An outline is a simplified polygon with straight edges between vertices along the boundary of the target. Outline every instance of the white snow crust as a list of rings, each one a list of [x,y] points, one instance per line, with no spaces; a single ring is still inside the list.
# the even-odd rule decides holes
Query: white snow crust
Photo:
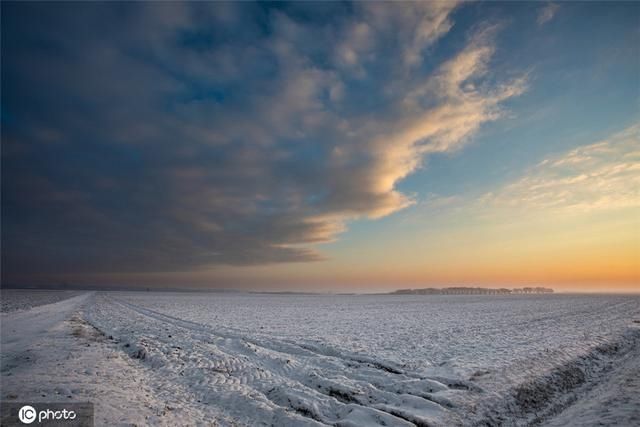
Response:
[[[1,314],[2,374],[2,400],[26,401],[93,401],[96,406],[96,425],[285,425],[387,426],[509,425],[638,425],[640,418],[640,297],[625,295],[431,296],[407,295],[288,295],[138,292],[86,292],[58,302]]]

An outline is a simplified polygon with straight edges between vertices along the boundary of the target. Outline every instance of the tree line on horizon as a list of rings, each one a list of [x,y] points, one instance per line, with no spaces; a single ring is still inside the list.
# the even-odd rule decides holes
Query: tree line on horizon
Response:
[[[528,287],[508,289],[509,288],[495,288],[467,287],[450,287],[446,288],[431,288],[409,289],[401,289],[390,293],[395,294],[417,294],[421,295],[426,294],[430,295],[435,294],[441,295],[442,294],[471,294],[475,295],[477,294],[500,295],[523,294],[547,294],[555,292],[552,288],[538,287]]]

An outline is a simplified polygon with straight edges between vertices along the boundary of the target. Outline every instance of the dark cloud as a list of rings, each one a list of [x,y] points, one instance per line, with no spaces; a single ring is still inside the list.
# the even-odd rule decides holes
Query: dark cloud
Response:
[[[499,116],[498,103],[522,90],[513,82],[487,87],[479,84],[493,49],[485,30],[472,37],[464,51],[442,59],[429,69],[419,66],[423,52],[451,29],[454,3],[373,4],[125,3],[2,3],[2,90],[3,157],[2,172],[3,281],[31,274],[56,274],[182,271],[219,264],[242,265],[323,259],[312,245],[334,239],[349,218],[384,216],[412,203],[395,189],[396,182],[414,170],[426,152],[451,150],[469,137],[481,123]]]

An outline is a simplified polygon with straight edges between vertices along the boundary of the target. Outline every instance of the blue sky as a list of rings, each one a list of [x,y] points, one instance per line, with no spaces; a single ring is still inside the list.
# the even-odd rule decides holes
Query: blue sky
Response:
[[[590,167],[635,174],[598,183],[603,188],[635,182],[637,174],[628,162],[638,138],[632,127],[638,123],[640,6],[630,2],[609,2],[233,3],[2,3],[3,283],[179,283],[217,286],[232,283],[276,284],[283,281],[304,285],[366,282],[380,262],[375,256],[357,255],[384,243],[410,252],[419,246],[403,228],[407,221],[429,231],[423,239],[445,243],[486,213],[472,200],[492,200],[493,194],[534,197],[523,183],[557,176],[556,169],[536,166],[548,159],[572,158],[572,150],[605,141],[627,148],[605,159],[592,150]],[[552,197],[602,211],[604,195],[577,188],[535,195],[551,224],[562,224]],[[389,258],[385,271],[411,274],[412,283],[469,279],[419,270],[420,259],[408,266]],[[637,209],[636,194],[624,186],[609,204],[617,209]],[[604,271],[575,281],[607,279]],[[447,259],[440,262],[461,269],[465,262]],[[583,217],[573,220],[587,229],[594,226]],[[572,192],[584,198],[579,202],[566,195]],[[384,284],[395,284],[390,272]],[[585,172],[577,166],[566,174]]]
[[[408,191],[424,192],[425,184],[429,191],[447,194],[503,181],[552,152],[597,140],[636,121],[638,117],[638,98],[630,95],[638,92],[638,61],[634,57],[633,43],[638,37],[637,14],[627,13],[629,4],[578,3],[559,7],[552,20],[540,27],[534,18],[536,13],[543,5],[531,2],[524,6],[498,3],[492,8],[517,12],[500,14],[509,24],[498,40],[497,62],[513,69],[530,70],[530,88],[522,95],[505,103],[510,115],[509,119],[487,124],[474,138],[474,143],[454,155],[435,156],[429,160],[429,166],[412,175],[398,185]]]

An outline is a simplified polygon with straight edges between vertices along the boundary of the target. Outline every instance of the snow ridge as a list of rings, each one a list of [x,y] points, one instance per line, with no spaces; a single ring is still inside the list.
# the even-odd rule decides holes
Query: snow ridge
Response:
[[[609,374],[625,360],[629,354],[636,352],[640,349],[640,328],[631,325],[618,337],[609,342],[596,346],[584,354],[539,375],[513,388],[505,395],[501,395],[497,402],[487,403],[487,408],[478,420],[473,421],[473,425],[537,425],[549,420],[577,402],[581,397],[597,386],[608,381]]]

